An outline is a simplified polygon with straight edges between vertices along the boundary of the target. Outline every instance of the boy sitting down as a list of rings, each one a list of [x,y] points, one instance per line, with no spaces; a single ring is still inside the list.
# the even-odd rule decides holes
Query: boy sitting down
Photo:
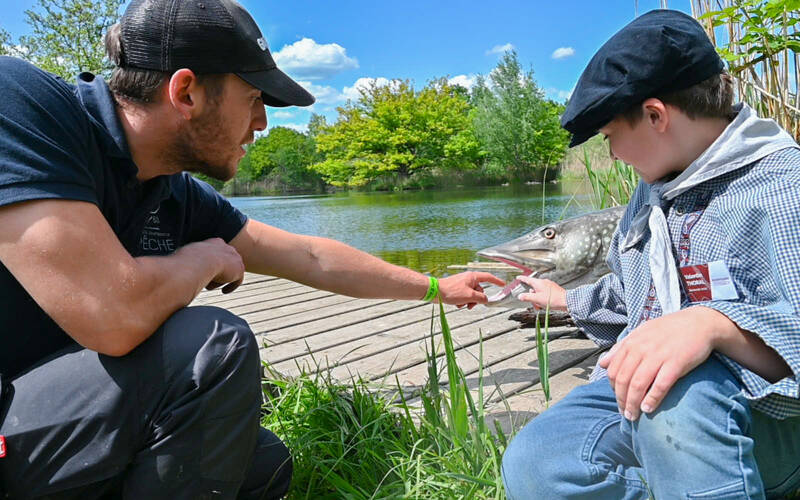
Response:
[[[732,82],[707,35],[695,20],[679,11],[659,10],[642,15],[614,35],[596,54],[583,72],[561,121],[573,135],[572,147],[600,132],[608,142],[612,157],[631,164],[642,178],[612,240],[607,260],[612,272],[594,284],[567,291],[550,281],[526,278],[532,292],[519,296],[538,307],[566,310],[593,340],[602,346],[614,345],[600,360],[589,384],[578,388],[526,426],[511,443],[503,458],[503,478],[511,500],[540,498],[633,499],[710,498],[718,499],[773,498],[800,489],[800,316],[800,147],[774,121],[759,118],[746,104],[732,105]]]

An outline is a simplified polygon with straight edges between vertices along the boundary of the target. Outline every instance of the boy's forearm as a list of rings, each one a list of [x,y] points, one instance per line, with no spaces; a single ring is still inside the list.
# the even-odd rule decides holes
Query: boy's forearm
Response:
[[[703,323],[709,326],[714,350],[728,357],[772,383],[776,382],[792,374],[790,367],[778,353],[770,347],[755,333],[739,328],[737,324],[720,312],[710,308],[699,306],[706,319]]]

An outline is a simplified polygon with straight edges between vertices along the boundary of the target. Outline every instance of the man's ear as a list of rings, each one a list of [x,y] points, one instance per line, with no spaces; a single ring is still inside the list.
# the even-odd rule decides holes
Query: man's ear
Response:
[[[666,131],[669,125],[670,119],[669,112],[666,105],[660,100],[656,98],[648,98],[642,103],[643,113],[643,117],[646,122],[657,131],[662,133]]]
[[[197,76],[189,69],[184,68],[173,73],[167,86],[168,99],[174,109],[186,120],[190,120],[201,113],[205,100],[204,89],[199,85]]]

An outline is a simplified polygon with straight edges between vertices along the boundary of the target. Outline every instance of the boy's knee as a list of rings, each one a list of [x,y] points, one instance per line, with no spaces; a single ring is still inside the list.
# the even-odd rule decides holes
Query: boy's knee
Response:
[[[552,493],[554,484],[559,480],[557,468],[552,466],[559,461],[552,456],[554,451],[551,440],[549,444],[545,442],[546,436],[553,436],[535,419],[521,430],[509,444],[502,457],[502,476],[507,496],[510,500],[534,498],[546,498],[547,492]]]
[[[635,435],[635,441],[640,446],[661,449],[666,453],[679,452],[683,448],[690,448],[708,438],[710,433],[722,433],[727,432],[730,417],[734,418],[746,425],[748,408],[741,403],[740,388],[733,376],[720,361],[711,358],[677,381],[656,410],[650,414],[644,414],[634,423],[630,424]]]

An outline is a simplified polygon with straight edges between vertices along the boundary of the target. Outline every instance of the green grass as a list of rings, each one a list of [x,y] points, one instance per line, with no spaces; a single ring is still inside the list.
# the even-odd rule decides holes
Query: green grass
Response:
[[[485,412],[483,369],[479,370],[478,395],[474,398],[456,361],[454,345],[443,307],[439,305],[439,318],[444,356],[440,358],[434,336],[434,315],[432,310],[430,343],[427,359],[428,380],[421,389],[417,405],[406,399],[398,381],[392,391],[385,385],[377,388],[360,379],[344,384],[334,381],[320,369],[314,376],[306,373],[290,380],[275,377],[265,382],[266,405],[262,424],[283,439],[293,454],[294,475],[288,499],[367,499],[378,498],[475,499],[504,498],[500,468],[502,455],[514,430],[508,436],[495,419],[492,425]],[[543,343],[539,348],[543,384],[547,377],[547,347]],[[543,335],[537,330],[537,341],[547,342],[547,325]],[[483,349],[480,343],[479,363],[483,367]],[[441,377],[446,370],[448,380],[445,388]]]

